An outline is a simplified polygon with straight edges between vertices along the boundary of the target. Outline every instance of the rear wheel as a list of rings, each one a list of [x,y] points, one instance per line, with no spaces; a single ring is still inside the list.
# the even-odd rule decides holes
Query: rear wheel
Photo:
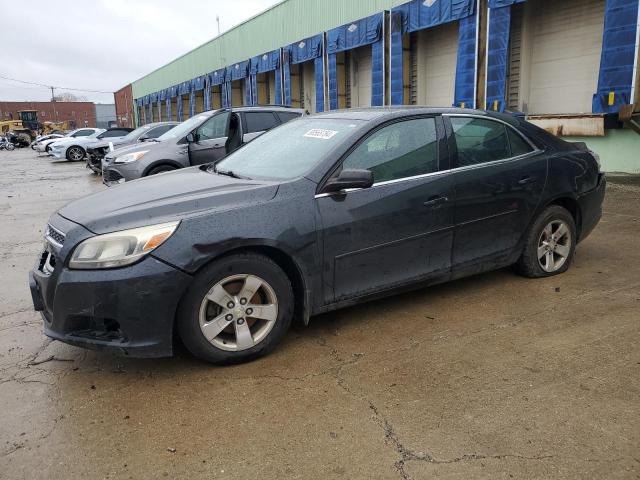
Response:
[[[155,167],[151,169],[147,175],[149,176],[161,173],[175,170],[176,168],[170,165],[160,165],[162,166]]]
[[[10,142],[6,144],[5,147],[7,151],[13,151],[15,149],[15,145],[12,143]]]
[[[182,301],[178,313],[178,331],[186,347],[197,357],[208,362],[224,364],[244,362],[266,354],[274,348],[284,336],[292,321],[294,300],[291,283],[286,274],[269,258],[254,253],[244,253],[223,258],[210,265],[197,275],[192,285]]]
[[[575,221],[570,213],[564,208],[556,205],[552,205],[544,210],[533,223],[526,234],[524,251],[516,266],[518,272],[523,275],[532,278],[547,277],[565,272],[569,267],[573,259],[577,237]]]
[[[66,156],[67,160],[72,161],[80,161],[84,159],[85,155],[85,151],[82,147],[78,146],[72,146],[67,149]]]

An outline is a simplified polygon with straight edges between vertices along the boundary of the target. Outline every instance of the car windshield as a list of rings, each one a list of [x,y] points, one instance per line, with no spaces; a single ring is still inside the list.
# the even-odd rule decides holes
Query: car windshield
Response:
[[[220,171],[229,172],[241,177],[283,180],[293,179],[302,176],[321,161],[327,153],[340,144],[353,130],[361,125],[362,121],[352,120],[313,118],[303,118],[288,122],[258,137],[227,157],[216,165],[216,170]],[[213,173],[213,167],[208,170]]]
[[[137,128],[130,132],[125,136],[121,139],[125,142],[134,141],[145,132],[149,130],[151,128],[149,125],[145,125]]]
[[[185,136],[189,133],[201,123],[209,117],[208,115],[199,114],[179,124],[156,139],[161,142],[168,140],[176,139],[180,139]]]

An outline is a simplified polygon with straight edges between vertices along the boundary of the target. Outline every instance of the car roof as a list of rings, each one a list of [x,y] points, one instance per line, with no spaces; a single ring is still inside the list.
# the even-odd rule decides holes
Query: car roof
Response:
[[[473,109],[467,109],[451,107],[400,106],[384,107],[352,108],[348,109],[335,110],[314,114],[313,117],[318,118],[373,121],[374,120],[381,120],[399,118],[406,116],[425,114],[447,114],[451,115],[456,114],[480,116],[484,116],[501,120],[514,125],[518,123],[515,116],[509,114]]]

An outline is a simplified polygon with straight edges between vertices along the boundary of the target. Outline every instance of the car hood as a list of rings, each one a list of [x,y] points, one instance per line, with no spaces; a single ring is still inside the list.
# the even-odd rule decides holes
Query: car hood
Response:
[[[124,145],[113,152],[109,152],[105,157],[106,160],[111,160],[119,156],[126,154],[144,150],[147,151],[152,151],[156,149],[161,145],[163,145],[163,142],[147,141],[149,142],[137,142],[133,144],[129,145]]]
[[[97,149],[98,148],[108,147],[110,142],[111,143],[113,144],[114,148],[117,148],[121,146],[129,145],[132,143],[130,142],[126,142],[121,138],[116,137],[114,140],[109,141],[105,140],[101,140],[97,141],[91,145],[91,148]]]
[[[277,182],[238,179],[206,172],[205,167],[191,167],[176,171],[156,175],[125,183],[69,203],[57,212],[62,216],[85,227],[95,233],[106,233],[131,228],[179,220],[183,218],[217,210],[228,210],[272,200],[278,189]]]

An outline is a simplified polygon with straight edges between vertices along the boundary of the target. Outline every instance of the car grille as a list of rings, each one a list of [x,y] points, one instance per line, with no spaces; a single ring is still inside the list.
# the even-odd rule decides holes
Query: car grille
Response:
[[[115,170],[107,169],[103,171],[103,178],[105,182],[115,182],[123,178],[121,174]]]
[[[46,239],[55,245],[60,247],[64,244],[65,238],[65,234],[56,229],[49,224],[46,230]]]

